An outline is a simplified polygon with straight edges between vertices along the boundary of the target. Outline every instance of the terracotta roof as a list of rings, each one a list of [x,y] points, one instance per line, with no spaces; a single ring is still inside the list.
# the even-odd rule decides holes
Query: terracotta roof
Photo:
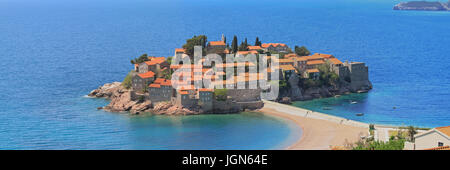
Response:
[[[182,95],[187,95],[190,94],[186,91],[181,90],[178,92]]]
[[[250,62],[243,63],[243,62],[241,63],[220,63],[215,66],[218,67],[237,67],[241,66],[240,67],[244,66],[245,63],[245,66],[254,66],[256,65]]]
[[[166,80],[162,78],[158,78],[152,83],[160,84],[160,83],[165,81]]]
[[[154,88],[160,88],[161,87],[160,84],[150,84],[149,87]]]
[[[335,58],[331,58],[327,60],[329,61],[333,64],[337,65],[338,64],[342,64],[344,63],[339,60],[340,59]]]
[[[250,51],[238,51],[237,54],[247,55],[250,54],[258,54],[258,52],[254,50]]]
[[[279,59],[279,61],[278,59],[279,63],[287,63],[294,62],[293,59]]]
[[[314,60],[312,61],[307,61],[307,65],[314,65],[322,64],[326,63],[322,60]]]
[[[176,48],[175,51],[176,53],[181,52],[183,52],[184,54],[185,50],[186,49],[180,48]]]
[[[307,69],[306,72],[311,73],[321,72],[317,69]]]
[[[248,49],[251,50],[258,50],[262,49],[261,46],[248,46]]]
[[[445,126],[447,127],[440,127],[434,128],[437,130],[446,135],[450,137],[450,126]]]
[[[169,80],[165,79],[165,81],[160,83],[162,86],[172,86],[171,81],[172,80]]]
[[[313,60],[322,60],[325,58],[323,56],[317,55],[314,55],[310,56],[304,56],[304,59],[305,57],[308,61]]]
[[[148,61],[144,62],[148,65],[152,65],[159,64],[163,63],[165,61],[165,57],[152,57],[150,61]]]
[[[220,46],[218,45],[222,46],[226,45],[225,42],[221,41],[211,41],[208,43],[212,46]]]
[[[328,54],[315,53],[313,56],[319,56],[325,58],[334,58],[332,55]]]
[[[155,73],[151,72],[153,71],[149,71],[145,73],[138,74],[138,76],[144,79],[146,78],[150,78],[155,76]]]
[[[200,89],[199,90],[199,91],[206,92],[212,92],[215,90],[206,88],[202,88]]]
[[[285,71],[294,70],[296,69],[291,65],[280,65],[279,67],[283,70]]]
[[[307,61],[307,59],[303,57],[290,57],[290,59],[293,59],[295,61]]]
[[[261,45],[263,48],[267,48],[271,45],[275,47],[280,46],[284,46],[282,47],[286,46],[286,44],[280,43],[265,43]]]
[[[426,150],[450,150],[450,146],[440,146],[442,147],[438,147],[423,149]]]
[[[289,54],[284,55],[284,58],[299,57],[301,56],[298,56],[298,55],[294,53],[291,53]]]

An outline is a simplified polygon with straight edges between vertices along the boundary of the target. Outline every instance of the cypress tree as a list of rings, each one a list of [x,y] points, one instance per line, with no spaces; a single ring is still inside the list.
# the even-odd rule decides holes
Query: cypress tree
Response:
[[[232,52],[235,53],[238,51],[237,37],[236,34],[233,38],[232,45]]]
[[[258,37],[256,37],[255,44],[255,46],[261,46],[261,40],[260,42]]]

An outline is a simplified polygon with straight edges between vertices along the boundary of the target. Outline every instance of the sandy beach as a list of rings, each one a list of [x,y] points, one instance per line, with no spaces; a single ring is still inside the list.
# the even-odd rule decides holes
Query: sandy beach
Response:
[[[347,142],[355,143],[361,136],[368,136],[368,124],[350,120],[334,116],[328,115],[322,113],[314,112],[304,109],[278,103],[268,101],[264,101],[265,105],[260,111],[265,114],[279,117],[291,120],[302,129],[303,132],[301,136],[295,143],[285,149],[294,150],[327,150],[331,149],[331,146],[343,146]],[[297,134],[301,132],[293,132]]]

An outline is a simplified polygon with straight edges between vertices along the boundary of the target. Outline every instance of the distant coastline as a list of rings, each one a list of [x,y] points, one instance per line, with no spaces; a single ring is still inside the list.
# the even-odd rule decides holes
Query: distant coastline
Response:
[[[411,1],[409,2],[402,2],[398,4],[393,7],[394,10],[412,10],[431,11],[450,11],[450,1],[446,3],[435,1],[434,2],[428,1]]]

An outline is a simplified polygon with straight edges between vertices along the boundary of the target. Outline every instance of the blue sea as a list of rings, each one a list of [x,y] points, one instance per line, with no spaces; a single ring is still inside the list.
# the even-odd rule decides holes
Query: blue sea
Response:
[[[270,0],[104,0],[0,0],[0,90],[0,149],[280,149],[292,143],[300,134],[293,134],[297,129],[289,121],[254,113],[189,116],[137,116],[99,111],[95,108],[108,104],[107,100],[82,97],[104,83],[122,80],[131,67],[130,60],[144,53],[157,56],[169,56],[193,35],[206,34],[209,40],[219,40],[224,33],[230,41],[235,34],[242,41],[246,36],[251,44],[257,36],[264,42],[282,42],[290,46],[303,45],[313,52],[332,54],[342,60],[365,62],[369,67],[369,72],[374,88],[370,93],[346,95],[339,98],[322,99],[293,103],[297,106],[365,122],[398,125],[411,125],[429,127],[450,125],[450,75],[448,71],[450,60],[450,12],[398,11],[391,10],[398,0]],[[361,112],[366,114],[359,117],[354,115]],[[333,110],[322,110],[328,106]],[[349,104],[356,100],[358,104]]]

